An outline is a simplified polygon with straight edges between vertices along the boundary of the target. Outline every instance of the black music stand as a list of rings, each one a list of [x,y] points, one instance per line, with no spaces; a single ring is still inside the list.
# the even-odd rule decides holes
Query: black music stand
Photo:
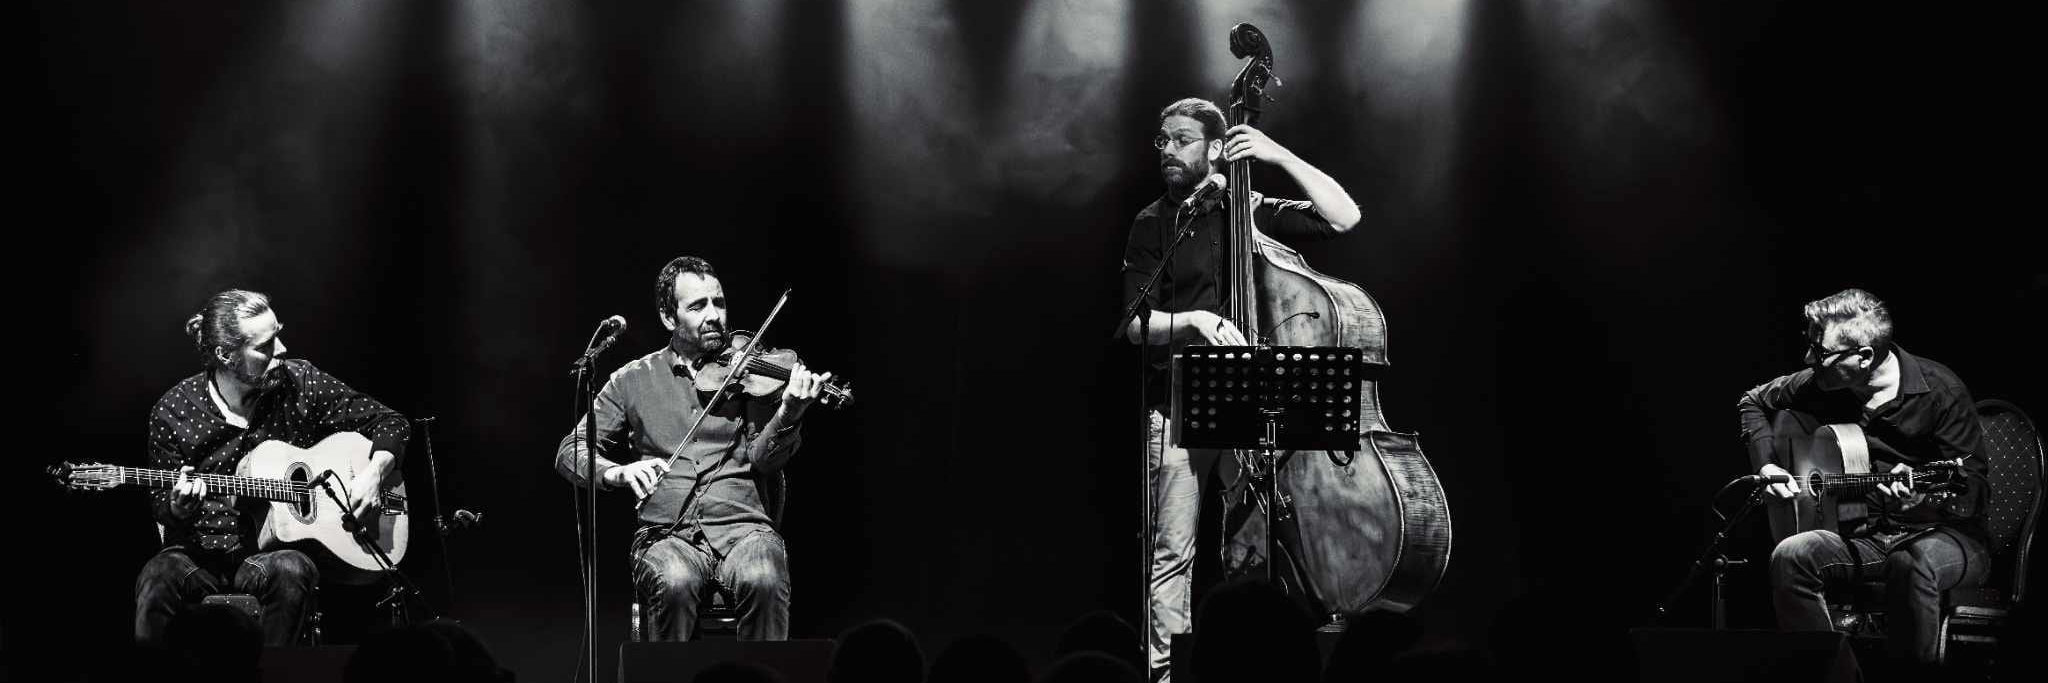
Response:
[[[1169,441],[1182,448],[1256,450],[1258,461],[1249,467],[1254,497],[1267,518],[1266,580],[1273,581],[1280,548],[1274,524],[1290,517],[1277,488],[1278,450],[1359,450],[1361,435],[1359,427],[1361,386],[1369,379],[1362,350],[1345,347],[1236,346],[1193,346],[1172,357]]]

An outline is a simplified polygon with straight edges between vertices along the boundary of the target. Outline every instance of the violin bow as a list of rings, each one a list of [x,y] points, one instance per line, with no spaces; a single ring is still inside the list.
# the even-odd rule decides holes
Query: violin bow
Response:
[[[786,288],[769,314],[755,334],[752,341],[736,361],[731,364],[717,392],[703,404],[681,442],[675,447],[665,464],[664,471],[672,467],[680,457],[685,447],[693,443],[711,408],[722,403],[733,386],[735,381],[758,353],[769,327],[786,304],[793,289]],[[636,511],[643,507],[651,497],[652,488],[649,494],[636,500]]]

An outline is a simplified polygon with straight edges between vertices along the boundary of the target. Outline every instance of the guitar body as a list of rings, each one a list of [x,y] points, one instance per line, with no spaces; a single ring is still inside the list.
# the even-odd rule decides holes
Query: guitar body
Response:
[[[396,563],[402,560],[409,540],[408,516],[403,504],[403,482],[387,489],[385,510],[374,521],[375,533],[369,540],[360,539],[343,528],[343,507],[320,489],[313,489],[303,502],[272,502],[258,532],[258,547],[262,549],[318,547],[315,557],[322,559],[323,574],[344,583],[359,584],[375,580],[382,566],[370,549],[372,542]],[[306,483],[323,471],[334,471],[329,481],[344,500],[350,492],[343,490],[359,471],[367,469],[373,448],[368,438],[354,432],[339,432],[304,450],[281,441],[265,441],[241,459],[237,474],[254,478]],[[394,497],[399,505],[390,505]]]
[[[1822,426],[1811,433],[1780,437],[1781,452],[1791,453],[1786,470],[1800,481],[1800,494],[1788,500],[1769,498],[1766,507],[1774,540],[1780,541],[1794,534],[1814,530],[1839,531],[1842,525],[1860,520],[1868,513],[1861,491],[1826,491],[1811,484],[1826,475],[1861,474],[1870,473],[1868,446],[1860,426],[1853,424],[1831,424]]]

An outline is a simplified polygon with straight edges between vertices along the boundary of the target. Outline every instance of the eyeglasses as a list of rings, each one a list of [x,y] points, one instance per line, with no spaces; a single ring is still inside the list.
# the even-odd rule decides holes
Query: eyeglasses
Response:
[[[1809,340],[1806,345],[1807,349],[1806,354],[1808,365],[1815,367],[1821,367],[1827,365],[1835,359],[1842,356],[1859,352],[1860,347],[1831,351],[1826,350],[1820,343]]]
[[[1170,148],[1177,149],[1205,140],[1205,138],[1190,135],[1176,136],[1171,137],[1164,134],[1158,134],[1153,140],[1153,145],[1156,150],[1166,151]]]

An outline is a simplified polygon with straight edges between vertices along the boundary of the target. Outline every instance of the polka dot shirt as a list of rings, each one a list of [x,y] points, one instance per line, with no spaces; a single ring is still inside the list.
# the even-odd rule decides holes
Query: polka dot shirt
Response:
[[[173,470],[189,465],[204,473],[233,474],[241,458],[262,442],[276,439],[304,449],[337,432],[357,432],[370,439],[375,450],[388,450],[402,458],[411,427],[402,415],[301,359],[284,360],[285,383],[253,402],[246,427],[219,408],[209,387],[209,373],[203,372],[178,382],[159,399],[151,411],[148,434],[149,468]],[[232,554],[252,544],[265,502],[246,500],[234,508],[211,495],[203,501],[199,513],[183,520],[170,513],[171,492],[167,489],[153,492],[152,503],[156,520],[164,525],[164,546]]]

